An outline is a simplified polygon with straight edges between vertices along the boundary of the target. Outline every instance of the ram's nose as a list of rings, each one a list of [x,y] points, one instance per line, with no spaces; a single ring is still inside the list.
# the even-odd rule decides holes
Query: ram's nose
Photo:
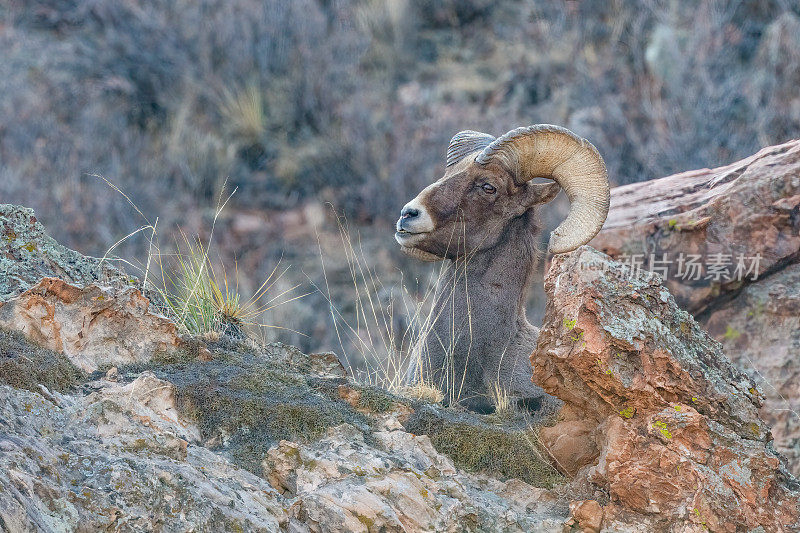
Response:
[[[405,232],[410,231],[410,228],[418,217],[419,217],[420,213],[419,209],[413,207],[405,206],[401,211],[401,215],[396,224],[396,230],[401,233]]]
[[[411,207],[407,206],[402,209],[401,214],[401,220],[408,219],[412,219],[418,217],[420,213],[418,209]]]

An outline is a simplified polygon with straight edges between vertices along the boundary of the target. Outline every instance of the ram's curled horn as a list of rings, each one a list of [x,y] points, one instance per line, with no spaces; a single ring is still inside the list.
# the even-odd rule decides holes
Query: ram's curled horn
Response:
[[[498,161],[509,169],[520,185],[536,177],[553,179],[563,188],[571,204],[570,212],[566,218],[551,234],[549,251],[553,253],[563,253],[573,250],[589,241],[598,233],[606,219],[609,210],[610,194],[606,168],[603,159],[592,144],[564,128],[552,125],[540,124],[515,129],[494,140],[479,153],[475,161],[480,164]]]
[[[446,157],[446,167],[450,167],[469,154],[487,147],[495,140],[495,137],[488,134],[470,130],[464,130],[453,136],[449,144]]]

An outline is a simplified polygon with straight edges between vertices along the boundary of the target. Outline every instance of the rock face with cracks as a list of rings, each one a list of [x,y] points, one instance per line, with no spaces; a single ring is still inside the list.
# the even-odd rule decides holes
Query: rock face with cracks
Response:
[[[64,354],[82,370],[90,372],[105,364],[127,364],[149,360],[155,352],[173,349],[181,343],[174,323],[152,310],[149,301],[138,288],[139,280],[100,260],[84,256],[59,244],[47,235],[31,209],[3,203],[0,207],[0,326],[21,332],[39,345]]]
[[[85,256],[58,243],[45,233],[45,229],[37,219],[32,209],[11,204],[0,204],[0,300],[7,300],[20,294],[36,285],[42,278],[51,277],[58,278],[69,284],[83,287],[96,283],[117,288],[136,285],[139,281],[134,277],[129,276],[106,261]]]
[[[589,244],[615,258],[624,256],[640,262],[646,270],[651,253],[656,261],[672,259],[673,263],[665,283],[680,306],[693,314],[697,314],[734,295],[742,287],[800,260],[800,140],[765,148],[754,155],[725,167],[695,170],[658,179],[612,188],[609,216],[602,230]],[[700,255],[701,275],[679,275],[677,261],[682,253],[687,260],[689,255]],[[724,267],[717,276],[708,270],[707,264],[717,253],[724,256],[717,262]],[[746,259],[741,278],[734,275],[740,255]],[[759,256],[757,277],[754,271],[747,272],[752,262],[749,258]]]
[[[641,264],[647,270],[650,257],[670,265],[666,284],[680,306],[688,310],[711,335],[723,343],[726,355],[758,384],[766,397],[760,415],[773,429],[776,449],[788,458],[790,471],[800,476],[800,348],[800,164],[800,141],[794,140],[781,145],[768,147],[752,156],[724,167],[692,171],[612,189],[609,219],[590,245],[617,259]],[[678,263],[693,256],[701,264],[720,260],[719,278],[706,267],[698,273]],[[735,276],[740,257],[758,258],[758,275]],[[750,267],[754,260],[747,259],[744,267]]]
[[[531,359],[537,384],[566,403],[558,424],[542,430],[542,441],[565,471],[573,472],[607,492],[609,500],[602,511],[603,528],[615,529],[613,525],[630,513],[651,517],[654,529],[705,527],[713,531],[751,530],[760,527],[772,532],[800,528],[798,483],[783,468],[780,457],[772,450],[770,432],[757,413],[763,397],[752,381],[726,359],[719,343],[707,335],[687,312],[680,310],[658,276],[645,273],[633,274],[630,269],[585,246],[574,252],[555,258],[545,279],[548,306],[537,349]]]
[[[24,332],[32,340],[42,346],[65,354],[76,366],[89,373],[104,364],[122,365],[149,360],[155,352],[176,348],[180,342],[175,323],[150,310],[150,302],[135,288],[116,289],[92,284],[86,287],[76,286],[56,278],[45,278],[31,288],[9,301],[0,301],[0,326]]]

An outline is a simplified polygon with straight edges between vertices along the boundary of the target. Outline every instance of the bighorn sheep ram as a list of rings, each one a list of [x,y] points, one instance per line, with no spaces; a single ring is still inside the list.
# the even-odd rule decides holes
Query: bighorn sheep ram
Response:
[[[433,304],[433,323],[421,338],[418,361],[409,371],[409,378],[440,386],[446,397],[479,412],[493,411],[492,392],[497,385],[520,404],[534,410],[541,402],[545,392],[533,384],[529,357],[535,348],[539,332],[526,318],[525,304],[535,269],[541,255],[536,244],[541,231],[534,207],[552,200],[563,188],[571,204],[569,215],[551,234],[549,252],[566,253],[590,241],[603,226],[609,207],[609,186],[604,162],[594,145],[559,126],[535,125],[515,129],[498,138],[476,131],[462,131],[453,137],[448,148],[445,176],[423,190],[402,209],[394,236],[404,252],[423,261],[451,260],[437,286]],[[555,182],[532,182],[532,178],[549,178]]]

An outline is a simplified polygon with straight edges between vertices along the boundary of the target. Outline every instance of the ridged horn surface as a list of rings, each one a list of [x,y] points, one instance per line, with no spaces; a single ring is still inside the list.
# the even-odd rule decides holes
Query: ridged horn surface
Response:
[[[447,152],[446,167],[449,167],[459,161],[465,156],[473,152],[486,148],[495,140],[494,136],[488,134],[470,130],[466,130],[458,133],[451,139]]]
[[[475,161],[481,165],[496,160],[508,168],[520,185],[536,177],[554,179],[564,190],[571,204],[569,215],[551,234],[549,251],[553,253],[566,253],[588,242],[600,231],[607,217],[610,200],[609,186],[605,164],[597,149],[590,143],[564,128],[546,124],[542,124],[514,129],[496,139],[479,153]]]

